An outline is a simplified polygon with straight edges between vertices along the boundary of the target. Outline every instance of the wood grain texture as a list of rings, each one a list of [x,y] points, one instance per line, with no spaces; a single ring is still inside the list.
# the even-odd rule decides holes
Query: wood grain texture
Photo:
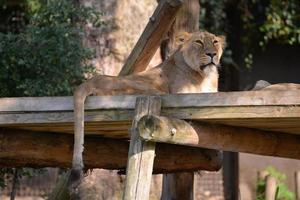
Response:
[[[210,107],[233,106],[289,106],[300,105],[300,91],[288,90],[286,91],[255,91],[233,92],[204,93],[196,94],[176,94],[160,95],[162,102],[162,108],[175,108],[190,107]],[[73,111],[74,107],[73,101],[73,97],[19,97],[15,98],[0,98],[0,112],[38,112]],[[114,109],[130,110],[135,108],[135,104],[136,98],[142,95],[123,95],[121,96],[93,96],[87,97],[85,104],[85,110]]]
[[[175,118],[210,122],[241,127],[255,128],[265,130],[284,132],[289,133],[300,134],[300,105],[294,106],[237,106],[227,107],[223,106],[217,107],[196,107],[186,108],[182,107],[174,108],[162,108],[162,115]],[[62,111],[60,112],[33,112],[25,113],[21,112],[9,113],[0,113],[0,127],[8,127],[21,129],[73,133],[73,113],[68,111]],[[88,134],[97,134],[104,135],[108,137],[114,137],[114,135],[110,135],[111,132],[117,132],[125,137],[128,137],[128,130],[134,115],[134,110],[120,110],[90,110],[85,112],[85,132]]]
[[[160,96],[162,100],[162,108],[161,115],[181,119],[204,121],[228,125],[291,133],[300,134],[300,91],[251,91],[249,92],[236,92],[205,94],[188,94],[166,95]],[[7,127],[30,130],[73,133],[73,101],[72,97],[33,97],[29,98],[0,98],[0,127]],[[129,138],[128,131],[134,115],[134,102],[138,96],[132,95],[126,95],[124,96],[106,96],[100,97],[92,96],[87,99],[85,115],[85,132],[88,134],[98,134],[110,137],[116,137]]]
[[[149,22],[144,30],[142,34],[128,58],[121,70],[118,76],[122,76],[139,72],[144,71],[147,67],[162,41],[165,37],[175,19],[177,13],[182,4],[182,0],[161,0],[154,13],[150,18]]]
[[[71,166],[71,162],[73,147],[73,135],[65,134],[42,132],[38,132],[6,129],[2,128],[0,131],[0,167],[32,167],[36,168],[45,167],[55,167],[68,168]],[[200,170],[216,171],[220,169],[222,159],[218,151],[166,144],[157,144],[156,149],[156,156],[154,160],[154,173],[164,173],[182,171],[195,171]],[[94,168],[113,169],[118,169],[123,170],[126,168],[129,143],[127,140],[120,140],[91,136],[87,136],[85,142],[84,160],[86,169]]]
[[[123,197],[123,200],[130,200],[149,199],[151,179],[152,175],[153,165],[155,154],[155,143],[141,140],[137,127],[137,124],[141,117],[152,114],[156,115],[160,115],[161,105],[161,99],[158,97],[144,97],[138,98],[136,102],[135,115],[132,125],[131,131],[130,144],[128,155],[128,162],[126,170],[126,178],[125,189]]]
[[[171,118],[155,116],[143,117],[138,123],[138,127],[140,130],[141,137],[149,141],[162,142],[184,145],[215,149],[226,151],[238,152],[242,152],[263,155],[300,159],[300,136],[298,135],[281,133],[277,132],[264,131],[246,128],[242,128],[199,122],[187,122],[182,120]]]

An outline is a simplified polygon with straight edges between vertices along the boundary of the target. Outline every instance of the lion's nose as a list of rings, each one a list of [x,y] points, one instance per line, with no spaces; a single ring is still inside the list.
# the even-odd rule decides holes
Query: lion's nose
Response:
[[[211,57],[212,58],[217,55],[215,54],[217,53],[206,53],[206,55]]]

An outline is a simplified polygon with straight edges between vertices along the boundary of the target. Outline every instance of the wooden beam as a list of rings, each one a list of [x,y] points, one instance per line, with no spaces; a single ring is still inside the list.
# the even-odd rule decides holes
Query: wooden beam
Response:
[[[177,13],[182,4],[182,0],[161,0],[154,13],[151,17],[147,25],[142,34],[128,58],[119,75],[122,76],[143,71],[146,69],[149,63],[169,30],[175,19]]]
[[[162,107],[165,108],[201,107],[224,107],[231,106],[229,107],[244,106],[293,106],[300,105],[300,91],[287,90],[289,91],[254,91],[232,92],[205,93],[195,94],[177,94],[159,95],[162,100]],[[5,112],[41,112],[45,111],[49,112],[62,111],[68,111],[72,112],[74,108],[73,97],[69,96],[70,97],[28,97],[6,98],[0,98],[0,113]],[[142,95],[123,95],[121,96],[88,96],[85,105],[85,110],[112,109],[120,109],[124,110],[129,109],[134,109],[136,98]]]
[[[296,159],[300,159],[300,136],[291,134],[263,131],[253,129],[227,126],[200,122],[187,122],[182,120],[164,117],[152,116],[145,116],[139,122],[138,126],[142,138],[146,140],[158,142],[165,142],[169,143],[215,149],[236,152],[242,152],[262,155],[283,157]]]
[[[151,97],[142,97],[137,99],[136,103],[135,116],[132,125],[131,132],[130,145],[128,153],[128,159],[126,171],[125,192],[124,190],[123,200],[130,200],[149,199],[151,181],[155,154],[155,143],[153,142],[144,141],[140,138],[137,126],[138,121],[144,116],[149,114],[158,115],[160,114],[161,106],[161,99],[158,97],[149,96]]]
[[[236,92],[205,94],[190,94],[164,95],[160,96],[162,100],[162,115],[179,119],[198,120],[230,125],[276,131],[300,134],[300,91],[254,91],[249,92]],[[38,131],[45,131],[73,133],[73,101],[71,97],[42,97],[40,98],[4,98],[0,99],[0,126],[4,127],[19,128]],[[86,132],[96,134],[104,135],[110,137],[116,136],[126,138],[128,137],[128,130],[134,115],[134,102],[138,96],[132,95],[116,96],[92,97],[87,98],[85,117],[86,121]]]
[[[15,130],[1,128],[0,131],[0,167],[32,167],[36,168],[43,167],[54,167],[69,168],[71,165],[71,160],[73,149],[73,135],[67,134],[52,133]],[[200,170],[217,171],[221,166],[221,156],[218,151],[210,150],[166,144],[157,144],[156,151],[156,156],[154,162],[154,173],[158,173],[184,171],[195,171]],[[99,137],[92,137],[88,136],[86,139],[84,155],[84,161],[86,168],[93,168],[116,169],[124,170],[126,167],[129,142],[125,140],[118,140]]]

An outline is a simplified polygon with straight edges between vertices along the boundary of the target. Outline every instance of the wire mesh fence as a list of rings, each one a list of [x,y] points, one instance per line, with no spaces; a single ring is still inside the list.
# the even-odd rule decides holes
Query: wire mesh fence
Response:
[[[42,174],[35,176],[31,178],[22,178],[18,187],[16,195],[18,200],[38,200],[45,199],[47,195],[51,192],[54,187],[59,176],[59,169],[55,168],[47,168],[46,172]],[[195,200],[224,200],[223,180],[222,175],[221,169],[219,172],[209,172],[203,171],[199,173],[196,173],[195,178]],[[7,188],[0,190],[0,200],[8,200],[11,192],[11,185],[12,177],[6,177]],[[112,180],[117,180],[115,179],[107,179],[107,181]]]

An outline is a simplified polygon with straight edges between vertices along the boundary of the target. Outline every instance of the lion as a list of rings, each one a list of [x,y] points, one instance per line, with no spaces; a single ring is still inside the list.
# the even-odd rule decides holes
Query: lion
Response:
[[[253,89],[251,90],[259,90],[268,91],[272,90],[279,91],[296,90],[300,90],[300,84],[292,83],[283,83],[271,84],[268,82],[264,80],[261,80],[257,81]]]
[[[181,33],[176,37],[175,42],[178,48],[169,58],[159,65],[147,71],[131,75],[121,77],[117,77],[100,75],[89,80],[77,87],[74,93],[74,113],[75,127],[74,149],[71,175],[69,188],[71,192],[75,191],[83,175],[83,159],[82,155],[84,148],[84,103],[87,96],[92,95],[120,95],[143,94],[147,95],[158,94],[193,93],[214,92],[218,92],[218,69],[225,42],[224,36],[217,36],[208,32],[201,31],[192,33]]]

